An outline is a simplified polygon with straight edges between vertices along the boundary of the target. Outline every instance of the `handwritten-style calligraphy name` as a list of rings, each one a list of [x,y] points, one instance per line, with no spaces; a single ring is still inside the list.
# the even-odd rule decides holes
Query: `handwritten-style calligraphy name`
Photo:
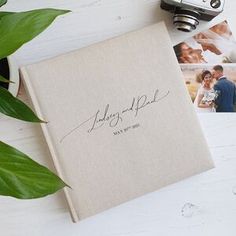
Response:
[[[119,124],[125,119],[125,115],[129,113],[133,113],[136,118],[142,110],[147,107],[158,103],[162,100],[166,98],[170,93],[170,91],[163,92],[161,93],[157,88],[151,96],[149,96],[146,94],[140,95],[142,96],[133,97],[129,105],[126,107],[118,111],[113,112],[110,104],[108,104],[103,108],[105,109],[98,109],[93,115],[83,122],[71,130],[61,138],[60,142],[61,142],[70,135],[76,131],[81,127],[87,124],[89,128],[88,128],[87,132],[90,133],[106,125],[109,127],[113,128],[117,126]]]

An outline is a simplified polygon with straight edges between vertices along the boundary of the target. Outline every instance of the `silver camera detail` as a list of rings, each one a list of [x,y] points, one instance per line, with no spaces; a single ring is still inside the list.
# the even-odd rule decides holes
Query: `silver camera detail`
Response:
[[[199,23],[199,19],[200,20],[210,21],[211,20],[223,11],[224,7],[225,0],[161,0],[161,8],[172,13],[174,13],[173,22],[176,28],[179,30],[186,32],[190,32],[195,29]]]

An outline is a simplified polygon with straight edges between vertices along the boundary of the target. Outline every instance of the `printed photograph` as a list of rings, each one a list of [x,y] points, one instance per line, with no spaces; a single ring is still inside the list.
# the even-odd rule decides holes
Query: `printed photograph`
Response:
[[[231,112],[236,112],[236,64],[221,64],[213,65],[206,64],[204,65],[200,64],[196,65],[182,64],[181,67],[184,76],[185,82],[195,108],[198,113],[204,113]]]
[[[204,31],[197,34],[192,37],[187,39],[174,47],[175,53],[180,64],[206,64],[204,63],[213,64],[232,63],[236,63],[236,41],[231,31],[227,21],[224,21]]]

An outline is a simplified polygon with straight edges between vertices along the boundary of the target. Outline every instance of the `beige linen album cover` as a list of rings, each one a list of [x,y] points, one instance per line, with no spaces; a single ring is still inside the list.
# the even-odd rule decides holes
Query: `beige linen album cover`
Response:
[[[162,187],[203,171],[210,169],[213,165],[208,148],[189,96],[166,29],[163,23],[159,23],[140,30],[136,31],[45,61],[22,68],[21,73],[35,109],[39,116],[49,123],[43,124],[42,128],[58,173],[72,188],[65,191],[74,222],[80,220],[150,192],[155,191]]]

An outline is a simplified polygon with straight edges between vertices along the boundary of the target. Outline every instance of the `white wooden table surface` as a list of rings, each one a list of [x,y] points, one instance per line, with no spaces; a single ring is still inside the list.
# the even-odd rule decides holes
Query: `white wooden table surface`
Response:
[[[62,192],[42,199],[32,200],[19,200],[0,196],[0,236],[34,236],[55,235],[106,236],[179,236],[206,236],[236,236],[236,114],[217,114],[213,115],[207,114],[199,117],[216,165],[215,169],[190,178],[105,212],[76,224],[72,224],[64,197]],[[16,11],[47,7],[70,9],[74,12],[60,18],[46,31],[34,40],[23,47],[14,55],[20,66],[35,62],[79,48],[159,21],[165,19],[174,45],[192,34],[174,31],[171,22],[171,15],[166,12],[159,10],[159,0],[30,0],[9,0],[8,4],[2,9],[10,11]],[[15,146],[35,159],[53,169],[49,153],[39,126],[29,124],[1,116],[0,121],[0,138],[4,141]],[[218,22],[226,18],[231,25],[232,31],[236,34],[236,1],[226,0],[225,12],[213,21]],[[211,23],[201,23],[199,30],[208,28]],[[21,89],[20,97],[27,101],[26,93]]]

